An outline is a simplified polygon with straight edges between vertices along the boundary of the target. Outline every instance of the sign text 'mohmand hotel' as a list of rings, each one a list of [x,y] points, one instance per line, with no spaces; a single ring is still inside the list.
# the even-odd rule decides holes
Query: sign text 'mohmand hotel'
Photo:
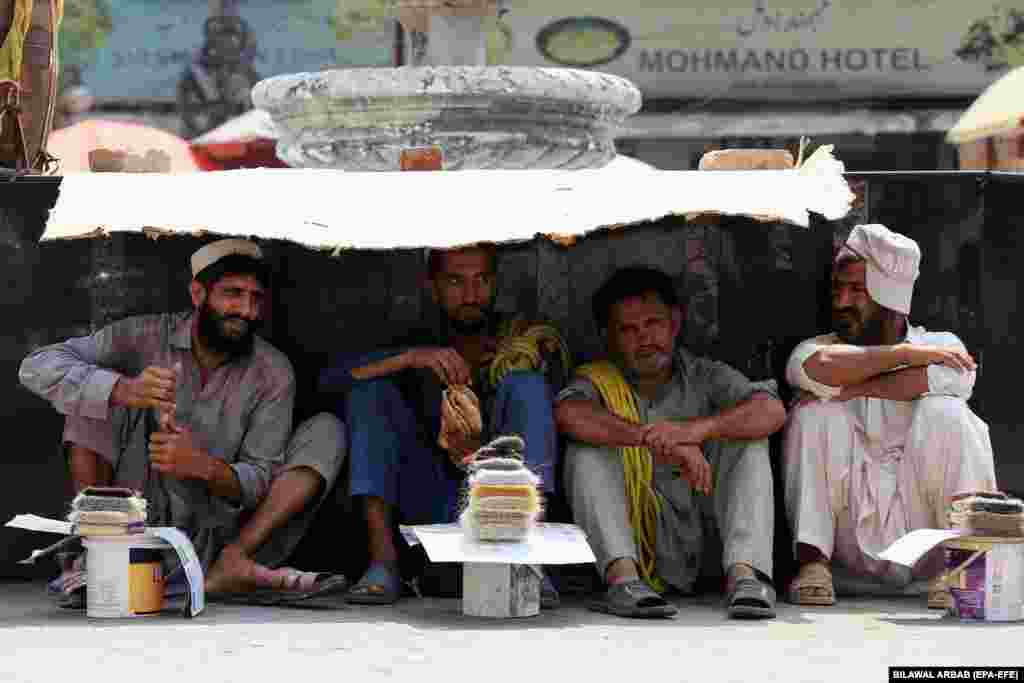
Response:
[[[811,97],[974,96],[1010,68],[1024,63],[1024,0],[1009,0],[989,5],[994,0],[935,0],[925,3],[908,0],[867,4],[858,0],[724,0],[684,5],[667,2],[625,3],[621,0],[550,0],[542,5],[525,0],[511,6],[506,20],[515,38],[505,63],[531,63],[596,69],[630,78],[649,96],[755,98],[768,95],[782,99]]]

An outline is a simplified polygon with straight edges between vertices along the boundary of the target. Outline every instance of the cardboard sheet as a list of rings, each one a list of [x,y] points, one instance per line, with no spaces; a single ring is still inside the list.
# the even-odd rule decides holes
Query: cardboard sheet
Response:
[[[480,542],[469,539],[459,524],[446,524],[403,527],[402,534],[414,534],[423,545],[430,560],[434,562],[458,562],[516,564],[583,564],[595,562],[595,557],[581,529],[575,525],[547,523],[541,523],[527,539],[521,542]]]
[[[298,169],[259,169],[183,174],[134,173],[82,173],[63,176],[56,205],[50,213],[43,240],[85,237],[119,231],[178,234],[210,233],[292,241],[314,249],[384,249],[457,246],[485,240],[497,242],[525,242],[540,234],[579,236],[600,228],[627,226],[668,216],[708,213],[757,217],[808,226],[811,211],[835,220],[848,213],[853,198],[838,161],[830,160],[796,171],[664,171],[618,166],[618,170],[552,171],[460,171],[425,173],[347,173],[342,171]]]

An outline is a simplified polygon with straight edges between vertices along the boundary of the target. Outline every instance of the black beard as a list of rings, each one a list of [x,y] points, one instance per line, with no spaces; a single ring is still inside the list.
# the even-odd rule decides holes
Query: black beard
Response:
[[[238,316],[228,316],[222,315],[210,307],[208,303],[204,302],[198,312],[198,333],[201,341],[213,351],[233,357],[245,355],[251,352],[253,346],[256,323],[248,321]],[[225,332],[223,324],[230,320],[238,320],[246,324],[246,332],[237,338]]]
[[[464,321],[450,316],[444,312],[445,321],[448,329],[461,336],[472,336],[482,334],[488,330],[492,321],[493,311],[493,306],[482,308],[482,314],[480,318],[472,321]]]
[[[834,315],[833,322],[833,327],[839,339],[844,343],[859,346],[871,346],[880,345],[884,334],[885,319],[881,314],[865,320],[861,320],[857,311],[853,311],[853,315],[857,316],[861,326],[861,332],[857,335],[853,334],[844,319]]]

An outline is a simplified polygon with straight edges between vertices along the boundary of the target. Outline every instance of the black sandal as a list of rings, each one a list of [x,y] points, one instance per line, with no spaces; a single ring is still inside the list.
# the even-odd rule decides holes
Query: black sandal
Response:
[[[609,586],[606,592],[599,598],[588,603],[587,607],[593,611],[631,618],[665,618],[674,617],[678,612],[677,608],[666,601],[640,578]]]
[[[774,588],[757,578],[751,577],[737,579],[727,597],[727,613],[730,618],[745,618],[749,619],[772,618],[776,616],[775,606],[776,596]]]

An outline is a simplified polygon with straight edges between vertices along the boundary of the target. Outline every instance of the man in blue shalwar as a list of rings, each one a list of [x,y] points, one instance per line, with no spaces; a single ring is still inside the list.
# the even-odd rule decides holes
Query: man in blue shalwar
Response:
[[[565,360],[538,344],[539,355],[532,369],[511,369],[494,384],[490,370],[499,341],[519,320],[495,311],[496,254],[492,247],[476,246],[430,253],[425,285],[442,316],[436,329],[418,332],[389,349],[338,360],[321,374],[320,387],[326,393],[345,395],[337,411],[347,416],[352,496],[363,504],[368,528],[370,566],[349,592],[348,601],[359,604],[393,604],[402,594],[395,535],[395,521],[413,524],[455,522],[466,475],[462,462],[489,438],[515,433],[525,439],[524,464],[540,477],[545,495],[554,491],[557,440],[553,409],[553,390],[568,370]],[[478,436],[444,428],[441,417],[442,391],[447,387],[470,386],[481,401],[483,430]],[[546,577],[542,589],[542,605],[555,606],[559,597]]]

